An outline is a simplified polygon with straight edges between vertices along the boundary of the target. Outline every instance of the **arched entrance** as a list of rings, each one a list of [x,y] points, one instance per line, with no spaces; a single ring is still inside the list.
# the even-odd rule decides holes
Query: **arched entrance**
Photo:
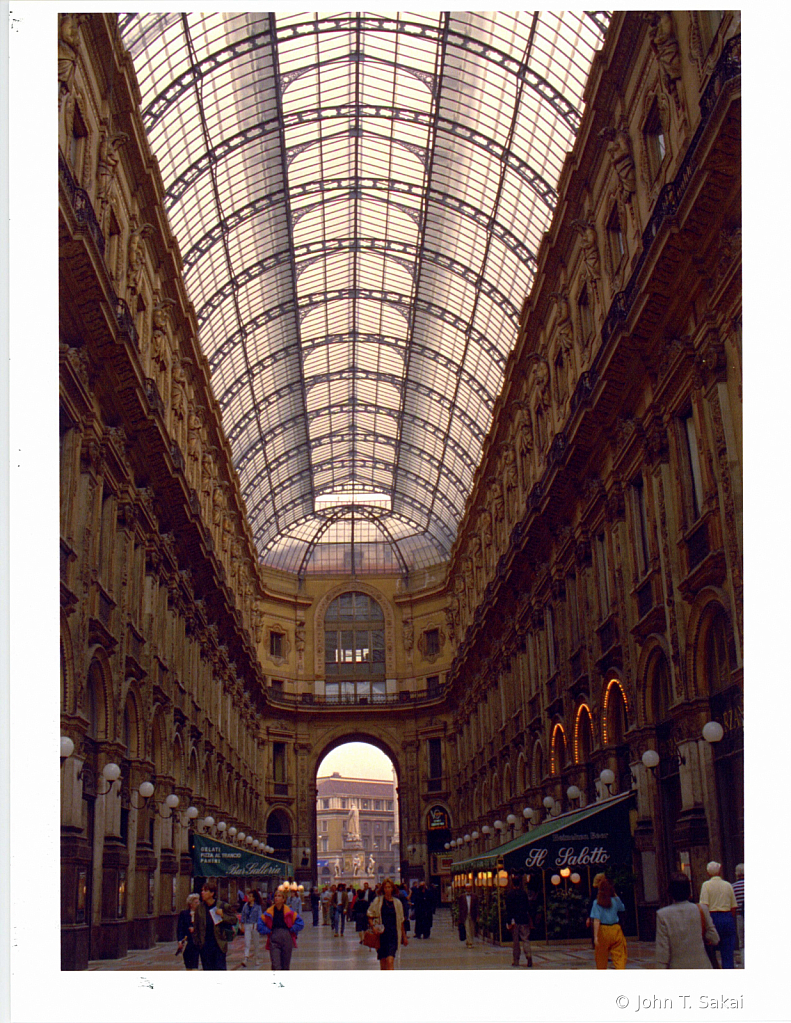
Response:
[[[316,761],[316,834],[313,876],[317,884],[340,883],[361,887],[366,883],[371,887],[387,876],[399,878],[401,872],[399,810],[396,765],[385,742],[356,735],[352,737],[338,737],[327,743]]]

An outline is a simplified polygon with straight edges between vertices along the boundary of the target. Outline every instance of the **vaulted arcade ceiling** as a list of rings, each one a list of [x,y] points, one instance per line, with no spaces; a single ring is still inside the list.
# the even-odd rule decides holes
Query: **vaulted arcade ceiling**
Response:
[[[143,118],[165,184],[167,211],[182,252],[186,280],[257,545],[265,564],[290,571],[408,571],[445,561],[453,543],[517,332],[518,307],[530,289],[538,246],[554,210],[558,176],[581,120],[583,87],[609,21],[605,13],[459,13],[433,14],[121,14],[120,29],[134,59],[143,98]]]

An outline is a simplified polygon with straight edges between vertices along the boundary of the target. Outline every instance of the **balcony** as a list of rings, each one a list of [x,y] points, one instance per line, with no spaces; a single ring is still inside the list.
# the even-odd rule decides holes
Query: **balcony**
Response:
[[[285,708],[296,708],[320,711],[339,709],[359,708],[368,711],[398,707],[407,708],[441,703],[445,699],[446,689],[444,685],[426,690],[414,691],[404,691],[396,694],[359,696],[346,694],[330,697],[322,695],[306,693],[287,693],[271,688],[267,690],[267,699],[272,705]]]

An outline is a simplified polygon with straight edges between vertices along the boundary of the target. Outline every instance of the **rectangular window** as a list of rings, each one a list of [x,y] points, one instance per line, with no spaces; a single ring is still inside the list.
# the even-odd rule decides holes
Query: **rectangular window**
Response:
[[[322,799],[322,808],[325,809],[329,809],[330,801],[329,799]]]
[[[427,693],[428,697],[434,697],[440,695],[440,677],[437,675],[427,677]]]
[[[554,615],[551,607],[546,607],[545,612],[546,636],[547,643],[548,665],[549,676],[554,675],[556,668],[556,649],[554,619]]]
[[[381,834],[382,830],[382,826],[380,822],[376,822],[374,825],[374,832],[378,834]]]
[[[283,653],[284,646],[283,645],[284,635],[281,633],[270,631],[270,656],[279,658],[284,656]]]
[[[592,338],[594,331],[592,311],[586,285],[581,290],[577,301],[579,325],[582,339],[588,343]]]
[[[393,810],[393,802],[392,800],[388,800],[386,804],[386,808],[389,812]]]
[[[438,656],[440,652],[439,632],[438,628],[425,631],[424,635],[425,639],[425,653],[427,657],[434,657]]]
[[[652,181],[658,176],[667,152],[667,141],[658,106],[654,101],[650,111],[643,130]]]
[[[323,833],[327,833],[328,831],[328,820],[322,820],[321,823],[321,832]]]
[[[382,800],[374,800],[374,810],[378,810],[381,811],[382,809]]]
[[[365,810],[369,810],[370,808],[370,800],[364,799],[361,804],[361,808]]]
[[[270,679],[270,688],[277,692],[283,692],[284,686],[284,680],[280,679]]]
[[[612,265],[614,270],[619,267],[625,252],[625,247],[618,207],[614,205],[607,222],[607,237]]]
[[[286,744],[283,742],[274,742],[272,746],[273,762],[273,781],[276,783],[286,783]]]
[[[322,838],[320,843],[322,852],[328,852],[329,848],[329,843],[328,838]]]
[[[577,590],[577,577],[573,574],[567,578],[566,590],[568,597],[569,615],[570,637],[572,650],[576,649],[579,644],[580,638],[579,604]]]
[[[596,568],[600,618],[604,620],[610,613],[610,596],[609,573],[606,539],[604,531],[596,536],[595,542],[596,558]]]
[[[341,798],[341,808],[343,809],[347,809],[348,807],[348,800],[345,798]]]
[[[633,520],[638,577],[642,578],[648,570],[649,562],[648,533],[644,484],[642,474],[633,481],[631,488]]]
[[[429,778],[434,779],[438,779],[442,777],[442,764],[441,741],[439,738],[428,739]]]
[[[686,473],[688,497],[691,508],[693,522],[700,517],[703,501],[703,491],[696,430],[693,416],[691,412],[683,420],[683,438],[686,461]]]

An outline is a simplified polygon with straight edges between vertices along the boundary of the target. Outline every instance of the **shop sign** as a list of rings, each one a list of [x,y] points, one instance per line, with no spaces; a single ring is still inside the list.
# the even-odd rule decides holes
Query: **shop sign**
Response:
[[[628,805],[625,801],[590,816],[568,827],[542,837],[534,843],[529,843],[504,855],[504,866],[508,869],[543,869],[555,871],[565,867],[576,869],[583,867],[600,869],[609,864],[627,864],[631,862],[632,847]]]
[[[191,839],[191,851],[193,863],[193,875],[203,877],[285,877],[291,875],[291,864],[285,862],[268,858],[202,835],[192,834]]]
[[[436,805],[429,810],[428,817],[428,830],[435,830],[446,829],[450,826],[446,810],[441,806]]]

